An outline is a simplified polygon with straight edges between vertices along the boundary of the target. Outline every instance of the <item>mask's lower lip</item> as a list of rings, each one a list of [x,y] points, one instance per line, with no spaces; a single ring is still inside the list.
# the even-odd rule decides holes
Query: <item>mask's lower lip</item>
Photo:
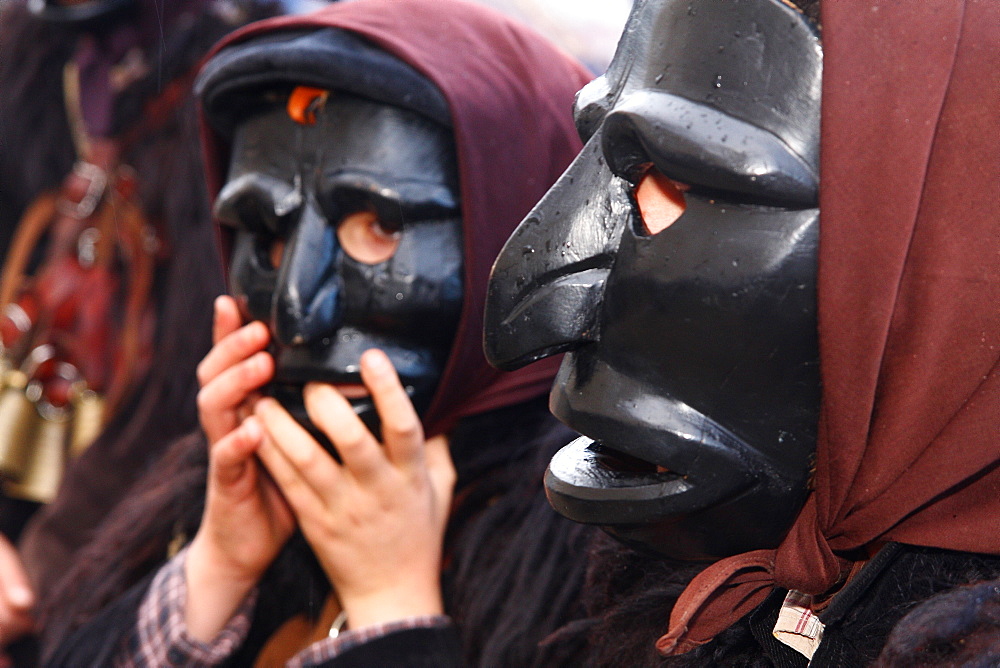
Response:
[[[608,526],[653,524],[696,513],[734,497],[749,486],[751,480],[745,476],[714,477],[710,468],[698,475],[670,470],[666,467],[640,459],[587,437],[580,437],[554,454],[545,475],[545,490],[551,505],[563,515],[578,522]]]
[[[727,498],[744,485],[701,485],[690,476],[635,457],[582,436],[561,449],[552,459],[545,476],[546,493],[552,506],[563,515],[578,522],[609,526],[654,523],[696,512]]]
[[[577,499],[586,504],[593,502],[596,510],[603,502],[633,502],[682,493],[692,487],[685,479],[683,475],[629,455],[582,436],[558,451],[551,461],[546,476],[546,486],[550,493]]]

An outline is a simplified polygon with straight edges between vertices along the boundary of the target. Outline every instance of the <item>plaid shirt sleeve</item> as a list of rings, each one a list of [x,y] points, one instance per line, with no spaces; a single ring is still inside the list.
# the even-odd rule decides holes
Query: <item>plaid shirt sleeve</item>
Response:
[[[215,666],[229,657],[244,641],[248,633],[257,596],[256,589],[250,593],[224,629],[209,643],[200,642],[188,634],[184,617],[187,598],[187,586],[184,571],[187,547],[159,570],[139,608],[136,627],[126,639],[114,665],[120,668],[141,668]]]
[[[813,597],[791,589],[787,594],[779,611],[779,615],[772,633],[777,640],[797,651],[811,661],[814,654],[822,641],[825,627],[813,610]]]
[[[291,659],[286,668],[305,668],[319,665],[332,660],[348,650],[398,631],[425,628],[444,628],[452,625],[451,618],[441,615],[430,615],[413,617],[387,623],[371,625],[354,630],[345,631],[336,636],[324,639],[313,644]]]

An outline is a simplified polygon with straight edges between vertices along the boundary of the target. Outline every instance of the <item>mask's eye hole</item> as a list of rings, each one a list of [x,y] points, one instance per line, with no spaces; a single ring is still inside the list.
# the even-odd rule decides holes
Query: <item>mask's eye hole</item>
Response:
[[[267,248],[267,256],[271,268],[277,269],[281,264],[285,247],[285,240],[280,238],[273,238]]]
[[[655,167],[650,166],[635,186],[633,194],[637,204],[645,233],[649,235],[655,235],[670,226],[684,213],[686,206],[684,192],[690,189],[688,185],[673,181],[665,176]]]
[[[337,228],[337,236],[342,249],[354,260],[368,264],[376,264],[387,261],[395,254],[400,242],[401,230],[400,226],[385,222],[372,210],[361,210],[344,216]]]

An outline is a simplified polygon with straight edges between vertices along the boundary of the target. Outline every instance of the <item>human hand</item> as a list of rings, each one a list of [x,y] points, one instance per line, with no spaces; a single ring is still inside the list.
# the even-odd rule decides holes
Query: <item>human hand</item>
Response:
[[[223,628],[248,592],[253,588],[293,532],[296,522],[281,494],[254,456],[262,440],[263,430],[255,417],[242,417],[250,411],[258,388],[273,376],[273,360],[263,349],[268,343],[268,330],[258,322],[241,327],[235,303],[229,296],[217,299],[214,333],[215,346],[199,366],[198,374],[202,387],[199,397],[199,408],[203,425],[210,444],[210,458],[205,509],[201,524],[188,552],[185,568],[188,591],[186,618],[189,632],[200,640],[209,641]]]
[[[35,628],[32,610],[35,603],[35,596],[30,584],[18,551],[4,536],[0,535],[0,647],[5,647],[12,642],[29,633]],[[0,652],[0,665],[9,665],[9,659]]]
[[[361,357],[361,375],[381,418],[384,446],[379,443],[354,412],[348,401],[331,385],[309,384],[304,391],[305,405],[312,422],[328,436],[344,462],[340,465],[276,402],[266,398],[257,403],[255,410],[267,433],[258,453],[295,513],[299,525],[335,589],[352,627],[358,628],[411,616],[442,613],[440,578],[442,545],[455,479],[446,437],[438,436],[425,441],[420,421],[389,359],[379,350],[369,350]]]
[[[271,338],[265,323],[254,321],[243,325],[236,302],[232,297],[224,295],[216,298],[213,326],[213,347],[197,367],[197,376],[201,389],[198,395],[199,418],[210,444],[214,444],[237,427],[245,416],[252,412],[250,406],[257,397],[257,391],[274,377],[274,360],[265,350]]]

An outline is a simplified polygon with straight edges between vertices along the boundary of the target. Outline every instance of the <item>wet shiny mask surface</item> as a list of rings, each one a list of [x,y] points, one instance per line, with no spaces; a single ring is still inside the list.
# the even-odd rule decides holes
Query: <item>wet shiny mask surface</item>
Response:
[[[454,148],[449,131],[413,112],[352,97],[332,95],[311,126],[290,119],[282,104],[264,109],[236,126],[228,180],[215,203],[218,219],[236,230],[230,269],[230,283],[247,316],[266,322],[271,330],[276,364],[275,395],[301,418],[301,385],[314,380],[343,384],[360,384],[358,364],[361,352],[374,346],[387,352],[419,411],[426,409],[443,370],[454,336],[462,304],[462,242]],[[368,424],[375,424],[373,407],[366,397],[351,400]],[[368,264],[357,244],[372,244],[386,260]]]
[[[821,56],[818,37],[798,12],[777,1],[637,2],[610,71],[579,93],[576,122],[587,144],[580,156],[515,232],[494,267],[486,313],[486,350],[492,362],[509,369],[557,352],[568,351],[552,391],[551,407],[555,415],[585,436],[555,455],[546,478],[547,493],[555,508],[572,519],[605,526],[617,536],[682,559],[709,559],[778,544],[799,509],[806,493],[819,404],[815,290],[818,231],[818,159]],[[666,185],[681,204],[670,220],[643,220],[636,195],[646,176]]]

